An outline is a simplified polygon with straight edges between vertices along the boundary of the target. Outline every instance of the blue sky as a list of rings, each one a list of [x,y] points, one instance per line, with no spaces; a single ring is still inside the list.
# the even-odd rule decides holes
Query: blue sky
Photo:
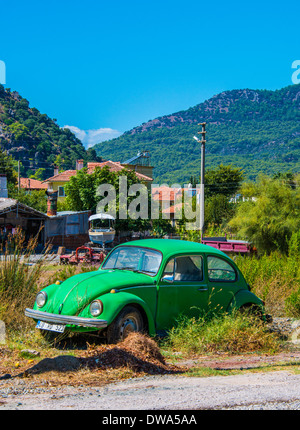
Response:
[[[154,0],[150,1],[122,0],[67,0],[42,2],[34,0],[9,2],[0,0],[0,61],[4,61],[6,66],[6,87],[16,90],[30,101],[30,105],[56,119],[60,126],[72,126],[85,143],[94,143],[108,137],[113,137],[142,123],[162,115],[169,114],[191,107],[222,91],[240,88],[265,89],[278,89],[291,84],[292,63],[300,58],[299,22],[300,1],[262,1],[243,2],[239,1]]]

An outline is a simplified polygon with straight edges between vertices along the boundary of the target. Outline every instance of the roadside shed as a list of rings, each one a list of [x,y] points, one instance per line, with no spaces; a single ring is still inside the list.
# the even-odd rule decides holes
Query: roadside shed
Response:
[[[25,234],[26,241],[31,237],[35,237],[39,232],[38,243],[42,246],[49,242],[55,246],[63,246],[69,249],[75,249],[89,241],[88,231],[90,211],[76,212],[69,211],[63,212],[58,212],[54,215],[50,216],[24,204],[15,199],[0,197],[0,245],[5,243],[8,235],[14,233],[17,227],[22,229]]]
[[[32,236],[36,236],[40,230],[38,242],[44,245],[45,239],[44,226],[47,219],[47,215],[32,208],[14,199],[8,198],[0,198],[0,242],[4,243],[8,234],[13,234],[17,227],[22,229],[25,233],[25,239],[28,240]]]
[[[52,216],[47,216],[47,220],[45,224],[45,233],[47,241],[56,246],[63,246],[69,249],[74,249],[88,242],[89,241],[88,230],[88,220],[91,213],[90,211],[75,212],[71,211],[65,211],[63,212],[57,212],[57,214]]]

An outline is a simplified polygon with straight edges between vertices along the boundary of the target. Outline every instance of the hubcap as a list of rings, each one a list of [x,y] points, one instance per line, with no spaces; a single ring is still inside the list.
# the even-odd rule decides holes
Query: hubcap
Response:
[[[122,322],[121,329],[121,338],[125,338],[127,336],[132,332],[134,332],[138,331],[138,323],[135,319],[131,317],[132,318],[127,318]]]

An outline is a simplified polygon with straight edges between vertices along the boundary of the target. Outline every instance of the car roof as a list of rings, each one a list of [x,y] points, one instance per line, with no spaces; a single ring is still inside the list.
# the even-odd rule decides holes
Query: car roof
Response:
[[[191,253],[196,252],[204,252],[212,254],[217,254],[221,256],[226,256],[223,252],[216,249],[210,246],[194,242],[184,240],[172,239],[165,239],[160,238],[156,239],[140,239],[129,242],[121,244],[124,246],[139,246],[156,249],[162,252],[163,255],[166,256],[180,252],[187,252]]]

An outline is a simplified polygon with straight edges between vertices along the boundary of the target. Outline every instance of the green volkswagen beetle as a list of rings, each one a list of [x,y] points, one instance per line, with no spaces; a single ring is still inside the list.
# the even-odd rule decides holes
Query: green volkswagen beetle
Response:
[[[227,311],[254,306],[260,313],[264,313],[264,302],[251,292],[242,274],[232,260],[222,252],[209,246],[187,241],[168,239],[148,239],[134,241],[114,248],[106,258],[98,270],[73,276],[63,282],[50,285],[38,293],[33,308],[25,310],[25,315],[36,320],[37,326],[43,333],[54,332],[61,333],[65,331],[78,332],[95,332],[106,336],[109,343],[114,343],[122,339],[132,331],[142,331],[151,335],[162,334],[172,327],[181,313],[193,318],[201,313],[216,309]]]

